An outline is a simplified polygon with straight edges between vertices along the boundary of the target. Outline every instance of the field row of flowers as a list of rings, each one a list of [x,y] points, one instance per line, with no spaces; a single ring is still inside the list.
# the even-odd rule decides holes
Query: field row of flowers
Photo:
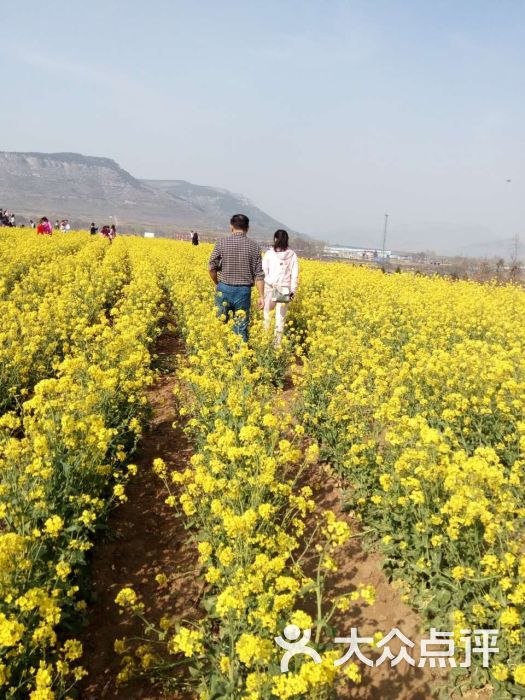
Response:
[[[159,621],[147,620],[145,637],[138,640],[117,640],[116,647],[123,656],[122,681],[138,670],[173,684],[185,677],[180,667],[189,664],[187,683],[203,698],[256,699],[273,698],[332,698],[337,679],[333,651],[327,653],[319,666],[304,656],[288,675],[279,673],[282,653],[273,640],[288,623],[315,630],[315,641],[319,643],[335,607],[344,607],[360,593],[323,603],[326,573],[336,569],[332,553],[349,538],[349,527],[332,513],[316,513],[311,488],[298,484],[304,465],[318,458],[315,444],[302,451],[302,432],[276,395],[271,368],[279,365],[286,350],[274,351],[270,337],[263,332],[260,322],[253,323],[250,347],[242,343],[229,327],[218,324],[213,307],[212,289],[206,271],[206,250],[196,251],[181,243],[158,244],[159,255],[165,252],[165,283],[177,322],[188,352],[187,364],[180,371],[181,385],[176,395],[181,415],[187,414],[187,429],[194,439],[195,451],[187,470],[171,472],[159,454],[153,468],[165,484],[168,504],[183,511],[190,535],[195,540],[206,586],[200,617],[182,624],[166,617]],[[117,603],[129,612],[144,619],[144,605],[133,589],[125,588],[117,596]],[[314,528],[314,520],[319,530],[316,545],[317,566],[305,573],[305,534]],[[340,676],[359,681],[356,664],[349,664]],[[170,583],[170,571],[157,577],[160,587]],[[370,600],[371,590],[361,593]]]
[[[70,353],[78,343],[85,343],[85,330],[100,322],[101,318],[114,306],[129,275],[127,247],[122,243],[109,247],[105,241],[92,241],[84,234],[73,234],[68,255],[64,249],[64,238],[37,240],[48,254],[45,263],[36,255],[35,263],[0,302],[0,317],[2,321],[0,333],[0,410],[8,409],[28,396],[37,382],[51,375],[62,359]],[[19,250],[22,258],[30,256],[34,251],[34,237],[21,233],[12,242],[13,250]],[[7,265],[7,275],[16,265],[16,256],[14,266]]]
[[[334,465],[350,486],[349,499],[358,517],[377,533],[388,571],[405,586],[405,598],[417,606],[438,629],[453,629],[458,639],[460,629],[500,629],[500,654],[489,670],[475,668],[470,679],[477,686],[489,681],[503,698],[510,693],[525,695],[525,529],[524,476],[525,422],[523,416],[525,393],[525,297],[518,287],[479,286],[468,282],[455,283],[410,275],[390,275],[355,267],[303,262],[301,290],[292,308],[292,319],[305,335],[305,361],[297,377],[302,400],[301,418],[308,433],[319,441],[322,458]]]
[[[61,290],[69,302],[60,308],[67,317],[68,338],[62,335],[66,326],[61,326],[57,336],[63,344],[62,359],[53,366],[53,376],[35,383],[32,396],[16,411],[4,413],[0,420],[0,689],[1,697],[49,700],[66,695],[70,686],[84,674],[80,665],[81,645],[74,637],[74,629],[85,607],[81,588],[87,557],[95,535],[112,504],[126,498],[124,484],[136,469],[126,462],[139,434],[146,407],[145,390],[152,380],[149,347],[159,331],[164,295],[156,268],[139,245],[129,240],[120,251],[115,244],[105,256],[98,242],[89,243],[77,256],[68,256],[62,263],[63,276],[60,282],[55,260],[39,267],[37,276],[30,271],[20,284],[31,298],[30,280],[50,304],[61,304]],[[115,274],[114,285],[99,276]],[[120,262],[127,270],[128,278],[121,277]],[[17,288],[9,298],[21,299]],[[72,272],[76,259],[77,275]]]
[[[17,281],[31,269],[45,264],[54,259],[76,253],[86,242],[86,236],[81,234],[71,234],[67,236],[56,237],[52,239],[47,237],[37,236],[18,229],[8,228],[10,229],[0,229],[0,259],[2,267],[2,272],[0,280],[0,300],[7,296]]]

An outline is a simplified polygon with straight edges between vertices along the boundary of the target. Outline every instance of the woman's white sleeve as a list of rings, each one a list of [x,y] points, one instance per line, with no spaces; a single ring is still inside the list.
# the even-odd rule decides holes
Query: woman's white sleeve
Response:
[[[295,253],[292,264],[291,277],[291,289],[292,293],[295,293],[297,289],[298,283],[299,268],[298,263],[298,258]]]
[[[269,258],[268,253],[265,253],[262,260],[262,264],[263,270],[265,276],[265,280],[269,275]]]

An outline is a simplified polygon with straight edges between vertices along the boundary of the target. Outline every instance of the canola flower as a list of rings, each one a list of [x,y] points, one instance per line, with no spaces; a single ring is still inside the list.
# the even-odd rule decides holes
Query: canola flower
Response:
[[[384,275],[379,271],[339,264],[327,265],[304,262],[301,288],[290,310],[290,319],[304,329],[303,366],[296,373],[302,399],[300,416],[307,433],[319,441],[322,458],[330,462],[353,487],[355,513],[374,532],[384,551],[386,570],[405,584],[408,597],[435,626],[450,630],[460,613],[464,628],[500,628],[500,653],[492,669],[474,668],[470,679],[475,686],[491,682],[503,698],[523,690],[525,650],[522,635],[525,619],[525,541],[523,485],[525,426],[523,419],[525,395],[525,299],[522,288],[420,277],[409,274]]]
[[[49,294],[45,287],[57,278],[58,262],[50,255],[46,262],[37,257],[37,272],[32,269],[14,285],[6,303],[17,303],[23,322],[26,309],[33,324],[32,307],[40,309],[38,295],[59,307],[50,312],[48,333],[63,342],[60,352],[54,349],[53,362],[38,369],[19,385],[28,389],[28,396],[20,408],[0,415],[0,696],[10,699],[49,700],[66,696],[71,688],[85,673],[80,663],[82,652],[81,643],[58,634],[64,624],[81,615],[86,603],[79,598],[78,575],[86,565],[86,554],[92,546],[94,533],[114,503],[125,499],[124,483],[136,470],[133,465],[124,466],[140,432],[146,405],[145,390],[152,380],[149,346],[159,332],[164,295],[156,268],[137,242],[130,239],[122,245],[103,248],[86,234],[76,235],[84,242],[78,254],[72,252],[64,259],[64,294],[70,308],[60,306],[60,287]],[[22,289],[32,298],[24,308]],[[14,342],[10,347],[15,354],[20,350]],[[62,310],[64,319],[55,317]]]
[[[2,260],[2,273],[0,281],[0,299],[4,298],[9,294],[16,283],[31,270],[37,267],[44,270],[48,263],[59,258],[63,259],[78,252],[87,240],[84,235],[76,233],[52,239],[47,238],[45,243],[35,235],[28,235],[27,230],[14,228],[0,229],[0,260]]]
[[[44,256],[43,263],[37,256],[34,265],[23,274],[3,298],[0,291],[0,316],[2,320],[0,331],[0,411],[8,409],[27,398],[37,382],[50,376],[62,360],[77,348],[92,341],[87,331],[97,326],[108,310],[116,303],[128,275],[128,253],[125,245],[105,246],[102,240],[90,241],[86,234],[73,234],[68,249],[64,250],[64,238],[42,241],[44,250],[55,254]],[[22,260],[34,253],[35,239],[32,235],[21,234],[11,243],[13,250],[20,251]],[[6,267],[6,280],[12,280],[12,267],[20,275],[20,264],[15,256],[13,264],[8,261]],[[4,281],[4,288],[9,289],[11,285]]]

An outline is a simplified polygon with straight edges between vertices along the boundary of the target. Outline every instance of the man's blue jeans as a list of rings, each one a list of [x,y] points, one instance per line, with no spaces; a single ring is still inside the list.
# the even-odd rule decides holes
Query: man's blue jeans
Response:
[[[241,318],[237,318],[234,322],[234,332],[242,337],[245,342],[248,340],[248,329],[250,317],[251,286],[242,286],[230,285],[220,282],[217,286],[216,303],[218,316],[226,315],[227,318],[238,311],[243,311],[245,315]]]

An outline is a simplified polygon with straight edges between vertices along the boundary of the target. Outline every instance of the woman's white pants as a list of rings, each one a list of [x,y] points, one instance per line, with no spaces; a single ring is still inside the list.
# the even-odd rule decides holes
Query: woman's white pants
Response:
[[[271,311],[275,309],[275,335],[281,337],[284,330],[284,323],[288,308],[288,304],[284,303],[277,303],[272,300],[272,288],[265,288],[264,307],[264,327],[268,330],[271,324]]]

